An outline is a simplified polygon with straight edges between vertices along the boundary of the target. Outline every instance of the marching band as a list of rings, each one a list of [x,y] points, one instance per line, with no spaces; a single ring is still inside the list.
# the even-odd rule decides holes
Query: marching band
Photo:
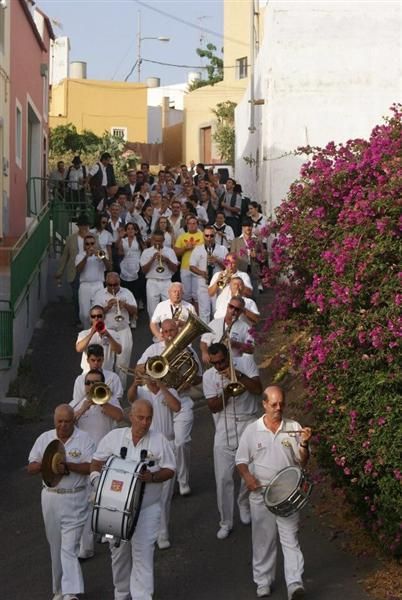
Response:
[[[79,559],[88,559],[95,553],[95,538],[109,543],[115,600],[151,600],[154,592],[154,548],[170,549],[169,516],[176,480],[181,497],[190,495],[191,441],[194,402],[205,402],[211,413],[215,430],[213,453],[219,526],[215,537],[222,541],[230,535],[234,524],[234,474],[237,469],[241,478],[237,502],[241,522],[252,527],[253,576],[257,597],[268,597],[274,584],[278,533],[285,560],[285,577],[289,600],[304,599],[303,559],[298,540],[298,513],[311,494],[311,484],[304,470],[308,460],[311,430],[283,416],[285,401],[283,391],[275,385],[264,390],[254,356],[255,344],[252,330],[261,318],[257,303],[269,247],[259,204],[244,197],[233,178],[222,185],[212,171],[199,170],[195,178],[183,165],[178,174],[164,169],[154,179],[145,168],[140,173],[130,170],[127,185],[97,188],[94,229],[84,215],[77,219],[78,231],[67,240],[56,276],[59,280],[67,266],[76,314],[83,327],[76,341],[76,351],[82,355],[82,373],[76,377],[71,402],[55,407],[53,430],[41,434],[29,454],[28,472],[42,476],[42,511],[50,549],[53,581],[53,600],[76,600],[85,590]],[[138,313],[146,308],[153,342],[135,363],[131,362]],[[124,393],[130,406],[129,412],[123,410]]]

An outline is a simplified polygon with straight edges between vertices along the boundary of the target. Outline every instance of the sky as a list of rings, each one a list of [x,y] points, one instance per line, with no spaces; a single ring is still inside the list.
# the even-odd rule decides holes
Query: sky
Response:
[[[169,43],[156,40],[142,40],[141,47],[141,81],[153,76],[161,78],[161,85],[186,82],[188,73],[207,63],[196,54],[196,48],[212,43],[218,48],[222,48],[223,12],[223,0],[131,0],[36,0],[37,6],[51,18],[60,23],[61,28],[52,23],[56,36],[68,36],[70,40],[70,62],[78,60],[87,62],[87,79],[122,80],[126,78],[137,59],[137,50],[138,12],[141,18],[141,37],[170,37]],[[186,66],[178,68],[170,66],[148,63],[145,59]],[[127,81],[137,82],[137,73],[135,69]]]

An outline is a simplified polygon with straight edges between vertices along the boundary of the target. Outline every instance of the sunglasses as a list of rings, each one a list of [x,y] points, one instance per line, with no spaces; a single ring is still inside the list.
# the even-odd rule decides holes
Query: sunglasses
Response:
[[[92,315],[91,313],[90,318],[95,319],[103,319],[103,314],[94,314]]]
[[[100,380],[89,380],[85,381],[85,386],[89,386],[95,383],[99,383],[102,381]]]
[[[204,234],[204,237],[207,238],[213,238],[216,236],[213,234]]]
[[[233,310],[240,311],[243,309],[240,307],[238,307],[234,305],[230,304],[227,306]]]

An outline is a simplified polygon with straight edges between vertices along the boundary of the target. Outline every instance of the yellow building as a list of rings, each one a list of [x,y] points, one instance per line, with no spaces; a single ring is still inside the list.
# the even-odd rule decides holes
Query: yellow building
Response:
[[[254,22],[256,41],[262,38],[261,25],[263,21],[261,9],[257,7],[263,3],[256,0],[224,0],[224,80],[212,86],[205,86],[187,94],[184,103],[184,144],[185,154],[184,159],[187,164],[192,160],[209,164],[215,162],[221,162],[219,154],[213,142],[213,135],[216,121],[211,111],[219,102],[230,101],[237,103],[241,100],[248,85],[250,66],[250,26],[252,15],[252,7],[254,7]],[[258,48],[254,48],[255,54]]]
[[[76,126],[78,131],[89,130],[100,136],[106,131],[131,142],[147,142],[147,86],[143,84],[109,81],[68,78],[61,81],[61,83],[52,87],[50,106],[50,128],[71,123]]]

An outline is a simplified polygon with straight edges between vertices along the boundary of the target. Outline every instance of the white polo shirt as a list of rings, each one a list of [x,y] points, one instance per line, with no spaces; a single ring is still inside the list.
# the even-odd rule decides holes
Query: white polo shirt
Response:
[[[190,258],[190,267],[192,266],[197,268],[203,271],[207,271],[207,264],[208,254],[206,250],[205,245],[201,245],[194,248]],[[215,244],[212,255],[223,261],[226,256],[228,252],[226,248],[221,245]],[[214,275],[222,271],[222,267],[218,264],[214,264],[213,275]],[[197,278],[201,280],[205,280],[201,275],[196,275]]]
[[[152,472],[156,472],[160,469],[167,468],[176,471],[176,464],[174,454],[167,440],[161,433],[154,431],[149,431],[135,446],[132,439],[132,433],[131,428],[118,428],[110,432],[100,441],[92,459],[104,462],[112,455],[119,457],[121,448],[127,448],[126,460],[137,462],[141,459],[141,450],[147,450],[147,459],[154,461],[154,465],[147,468]],[[144,508],[160,501],[161,497],[163,483],[150,483],[145,485],[145,490],[142,505]]]
[[[97,292],[92,305],[98,305],[105,307],[110,299],[118,298],[119,303],[125,302],[131,306],[138,307],[134,296],[131,291],[126,288],[120,287],[117,293],[114,295],[105,288]],[[115,330],[119,331],[129,327],[130,321],[130,316],[127,310],[120,303],[120,311],[123,318],[121,322],[116,321],[115,318],[117,314],[117,307],[116,305],[109,311],[105,314],[105,324],[107,329]]]
[[[90,463],[95,449],[95,444],[86,432],[74,427],[72,435],[64,444],[66,455],[66,461],[76,463]],[[44,453],[49,443],[58,438],[55,429],[42,433],[36,440],[29,454],[29,463],[36,462],[42,463]],[[89,475],[85,475],[71,471],[69,475],[64,475],[56,486],[51,489],[63,488],[70,489],[87,485]]]
[[[110,401],[114,400],[115,405],[120,406],[120,400],[123,395],[123,388],[120,379],[116,373],[105,369],[102,369],[105,378],[105,382],[109,387],[112,393],[112,397]],[[85,381],[87,373],[81,373],[76,379],[74,384],[73,395],[71,406],[75,408],[84,400],[86,395],[85,386]]]
[[[106,337],[107,345],[102,335],[95,331],[88,345],[97,344],[102,345],[104,352],[104,356],[103,369],[112,371],[113,367],[115,358],[115,353],[111,351],[110,346],[110,342]],[[81,363],[80,365],[83,372],[85,373],[90,370],[90,368],[87,359],[87,353],[85,350],[82,354]],[[77,342],[81,341],[84,338],[89,334],[91,330],[87,329],[80,332],[77,337]],[[119,336],[117,332],[113,331],[113,338],[116,342],[120,343]]]
[[[151,431],[157,431],[163,434],[168,441],[172,441],[174,438],[173,417],[176,413],[171,409],[168,406],[161,391],[154,395],[146,386],[140,386],[137,393],[138,397],[149,401],[153,407],[153,417],[151,427]],[[176,390],[172,388],[168,388],[170,393],[180,402],[180,397]]]
[[[227,307],[231,299],[232,295],[227,298],[222,298],[222,294],[218,296],[216,303],[216,310],[214,314],[214,319],[222,318],[226,315]],[[245,304],[245,309],[253,313],[258,316],[260,315],[257,305],[253,299],[243,296]],[[244,312],[240,315],[240,320],[248,324],[248,320]]]
[[[158,260],[154,260],[149,270],[145,275],[146,279],[166,280],[170,280],[172,276],[173,272],[169,268],[166,263],[163,263],[164,271],[160,273],[156,271],[157,267],[160,266]],[[149,262],[153,256],[157,251],[153,246],[144,250],[141,256],[140,265],[143,266]],[[164,247],[161,250],[162,255],[167,258],[176,265],[178,265],[177,257],[173,249]]]
[[[186,301],[182,300],[179,305],[173,305],[169,299],[160,302],[156,307],[154,312],[151,318],[151,322],[161,324],[164,320],[173,318],[182,321],[187,321],[190,312],[195,313],[195,309],[193,305]]]
[[[254,339],[249,332],[249,328],[248,324],[238,318],[232,325],[230,331],[230,339],[244,344],[248,344],[254,348]],[[201,341],[207,344],[208,346],[215,342],[219,342],[227,329],[227,325],[225,324],[225,320],[222,316],[222,318],[212,320],[208,325],[213,332],[202,334]],[[232,348],[233,356],[239,356],[243,355],[240,350]]]
[[[88,256],[86,263],[79,275],[80,283],[87,283],[102,282],[104,278],[104,273],[106,268],[104,262],[95,256]],[[86,257],[86,252],[80,252],[75,259],[75,267]]]
[[[241,437],[236,455],[236,464],[244,464],[248,465],[250,472],[260,481],[262,485],[267,485],[276,474],[282,469],[289,466],[299,465],[300,461],[300,456],[299,445],[301,440],[300,433],[291,434],[283,432],[300,430],[301,426],[298,422],[288,419],[283,419],[278,430],[275,434],[265,426],[263,416],[248,426]],[[252,492],[259,495],[262,492]]]

